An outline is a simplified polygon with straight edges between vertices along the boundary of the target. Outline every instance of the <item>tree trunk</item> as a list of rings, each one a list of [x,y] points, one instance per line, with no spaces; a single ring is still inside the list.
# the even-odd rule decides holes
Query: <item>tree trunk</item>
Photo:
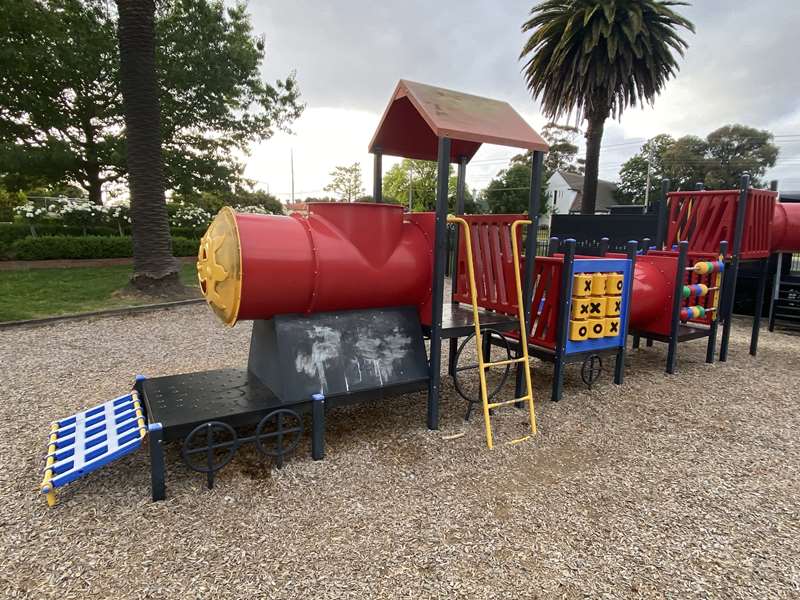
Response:
[[[587,122],[586,141],[587,145],[586,158],[581,204],[581,214],[594,214],[596,205],[599,170],[599,157],[605,121],[607,117],[607,111],[599,111],[587,116]]]
[[[89,199],[93,204],[102,205],[102,184],[100,178],[99,166],[96,162],[92,163],[90,162],[86,168],[86,172],[88,184]]]
[[[155,294],[171,293],[181,288],[178,277],[179,263],[173,256],[164,189],[163,161],[160,134],[160,109],[155,67],[155,0],[117,0],[121,87],[125,117],[128,167],[131,202],[134,271],[131,282],[138,289]]]

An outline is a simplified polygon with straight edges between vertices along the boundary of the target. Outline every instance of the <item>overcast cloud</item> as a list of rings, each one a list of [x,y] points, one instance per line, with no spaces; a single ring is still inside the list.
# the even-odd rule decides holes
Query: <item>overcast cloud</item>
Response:
[[[294,151],[296,196],[320,195],[334,165],[362,162],[366,189],[371,192],[371,158],[365,149],[398,79],[404,78],[508,101],[538,130],[546,122],[525,88],[518,56],[525,38],[519,29],[535,1],[489,0],[379,2],[362,0],[323,2],[307,0],[250,1],[255,31],[266,36],[268,56],[264,68],[265,78],[276,79],[295,69],[307,110],[293,126],[294,136],[281,133],[254,148],[245,173],[286,200],[291,186],[289,163],[290,148]],[[737,122],[770,130],[778,136],[797,134],[797,138],[776,138],[781,150],[777,167],[768,175],[781,179],[781,188],[800,188],[800,86],[797,52],[797,33],[800,28],[800,0],[698,0],[682,12],[696,24],[696,35],[686,35],[690,47],[677,75],[652,107],[627,111],[619,122],[607,122],[601,159],[601,177],[615,180],[621,163],[637,151],[642,140],[659,133],[704,135],[723,124]],[[491,146],[480,149],[467,173],[470,187],[483,188],[515,151]]]

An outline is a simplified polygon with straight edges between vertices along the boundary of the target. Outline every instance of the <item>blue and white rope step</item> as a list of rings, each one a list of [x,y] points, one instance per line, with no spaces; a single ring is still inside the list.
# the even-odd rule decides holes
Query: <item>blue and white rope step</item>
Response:
[[[55,422],[51,426],[41,491],[46,496],[49,507],[56,503],[55,489],[96,470],[113,461],[138,449],[148,429],[136,389],[130,393],[100,405]]]

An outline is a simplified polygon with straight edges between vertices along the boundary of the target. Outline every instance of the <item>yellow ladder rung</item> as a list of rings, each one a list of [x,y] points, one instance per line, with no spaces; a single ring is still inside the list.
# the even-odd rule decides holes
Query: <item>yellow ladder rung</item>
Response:
[[[489,403],[488,406],[491,410],[492,409],[517,403],[526,402],[531,400],[531,396],[525,396],[523,397],[514,399],[495,403]]]
[[[515,445],[520,443],[526,441],[531,438],[531,435],[526,435],[526,436],[512,440],[506,443],[509,445]]]
[[[524,357],[520,357],[518,358],[505,360],[493,362],[483,363],[483,368],[485,369],[491,367],[503,366],[517,363],[521,363],[525,362],[526,358]]]

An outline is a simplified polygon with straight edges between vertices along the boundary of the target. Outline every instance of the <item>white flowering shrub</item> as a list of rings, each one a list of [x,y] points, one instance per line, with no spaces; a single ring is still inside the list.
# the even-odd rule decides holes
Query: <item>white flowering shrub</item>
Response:
[[[211,213],[200,207],[180,202],[170,211],[170,225],[177,227],[186,227],[199,228],[206,227],[210,222],[212,218]]]
[[[129,201],[125,200],[126,201],[117,201],[113,204],[106,207],[108,223],[116,226],[120,235],[124,235],[124,230],[127,229],[131,222]]]
[[[31,201],[14,208],[14,214],[17,220],[31,224],[43,223],[61,218],[58,204],[42,205],[37,205]]]
[[[60,215],[66,225],[86,228],[87,227],[103,225],[108,222],[108,210],[105,206],[96,204],[88,201],[76,200],[68,200],[60,206]]]
[[[234,211],[239,213],[256,214],[273,214],[266,209],[262,206],[252,205],[242,206],[244,205],[236,205],[232,207]]]

